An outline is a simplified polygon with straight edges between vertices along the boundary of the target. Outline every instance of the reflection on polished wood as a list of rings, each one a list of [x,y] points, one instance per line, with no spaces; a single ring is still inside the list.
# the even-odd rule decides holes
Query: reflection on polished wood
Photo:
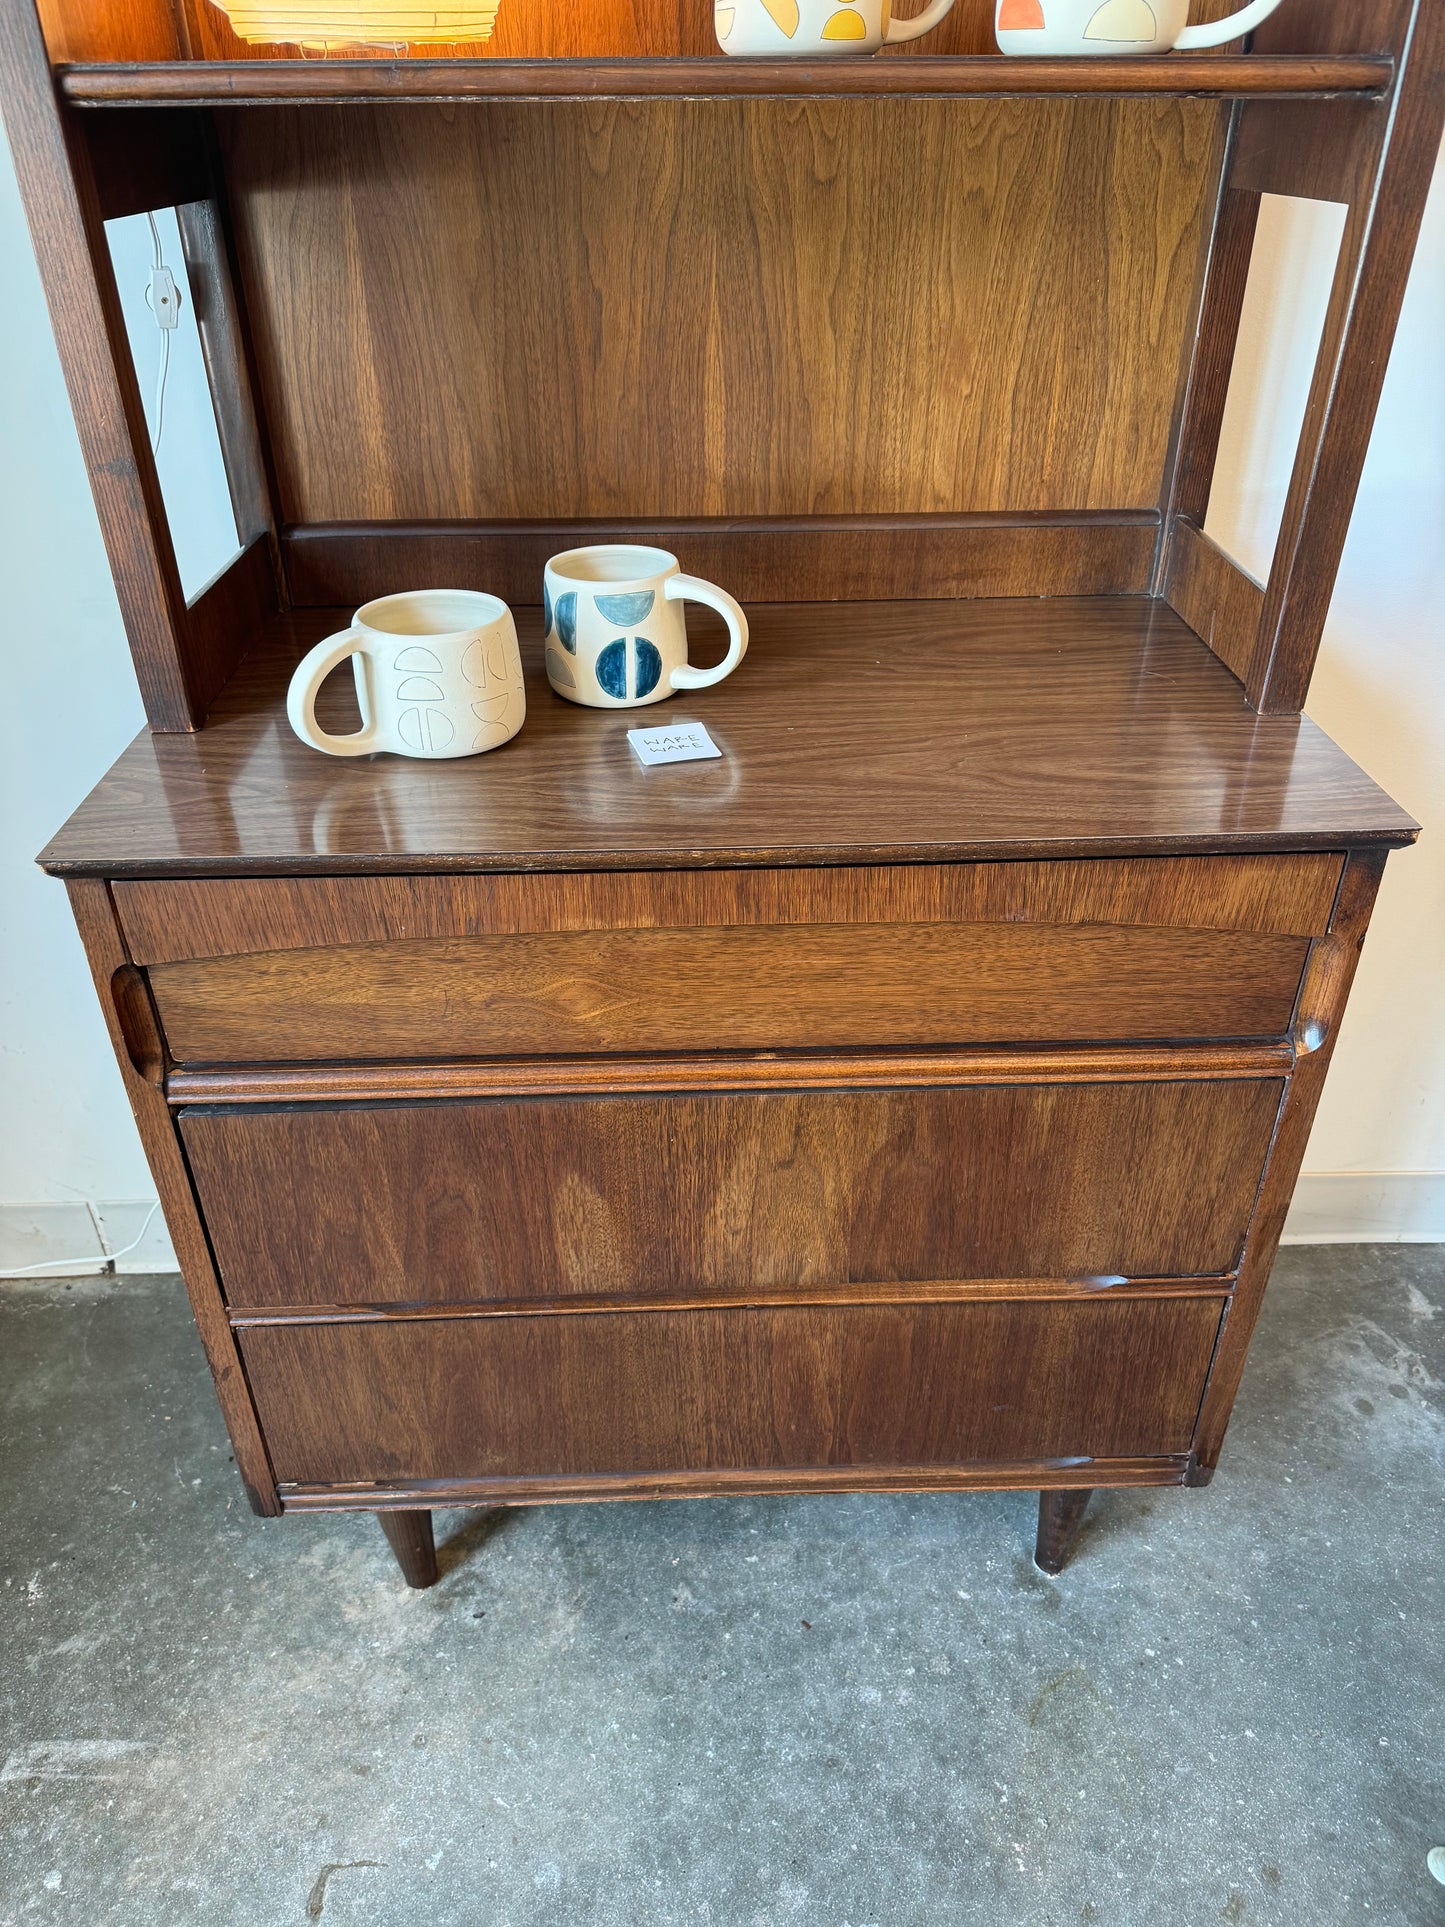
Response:
[[[222,874],[399,870],[556,870],[1041,857],[1402,845],[1418,827],[1306,717],[1255,717],[1233,678],[1170,610],[1145,598],[774,606],[750,609],[754,641],[741,671],[717,688],[649,709],[641,720],[701,719],[725,754],[717,761],[643,770],[625,740],[639,713],[590,711],[554,697],[541,674],[537,611],[518,612],[529,693],[527,725],[509,746],[478,758],[428,764],[395,757],[331,760],[302,746],[284,720],[284,683],[304,648],[345,622],[348,611],[308,611],[272,622],[198,736],[140,736],[42,855],[55,872]],[[329,686],[331,728],[344,728],[351,692],[340,676]]]

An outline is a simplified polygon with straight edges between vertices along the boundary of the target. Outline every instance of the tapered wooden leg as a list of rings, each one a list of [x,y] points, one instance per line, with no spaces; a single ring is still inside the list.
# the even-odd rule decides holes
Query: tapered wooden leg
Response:
[[[439,1578],[430,1510],[379,1511],[376,1515],[408,1585],[417,1590],[434,1585]]]
[[[1037,1566],[1046,1573],[1057,1574],[1067,1565],[1093,1489],[1069,1489],[1065,1490],[1045,1490],[1040,1493],[1038,1529],[1034,1558]]]

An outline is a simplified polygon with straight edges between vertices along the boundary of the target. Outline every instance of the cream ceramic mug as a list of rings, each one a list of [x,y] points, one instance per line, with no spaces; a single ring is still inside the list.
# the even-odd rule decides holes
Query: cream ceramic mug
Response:
[[[497,747],[517,734],[525,718],[525,690],[513,618],[506,604],[491,594],[467,590],[430,590],[395,594],[370,602],[357,612],[349,629],[317,644],[298,665],[288,689],[287,715],[294,732],[313,748],[339,757],[384,752],[425,759],[459,758]],[[320,728],[315,717],[316,695],[327,676],[351,657],[362,728],[339,737]]]
[[[882,46],[915,39],[937,26],[951,9],[954,0],[933,0],[919,14],[907,19],[891,18],[891,0],[716,0],[714,15],[716,36],[725,54],[749,56],[871,54]]]
[[[545,667],[553,690],[568,700],[593,707],[625,708],[657,704],[679,690],[697,690],[720,682],[741,663],[748,644],[748,622],[736,600],[718,586],[681,572],[677,558],[664,550],[642,545],[604,544],[570,550],[550,559],[544,573]],[[701,601],[721,614],[729,630],[729,649],[722,662],[706,670],[689,665],[683,601]]]
[[[1222,45],[1254,29],[1276,9],[1281,0],[1256,0],[1224,20],[1188,27],[1189,0],[995,0],[995,32],[1000,49],[1006,54],[1031,56],[1097,56],[1151,54],[1204,49]]]

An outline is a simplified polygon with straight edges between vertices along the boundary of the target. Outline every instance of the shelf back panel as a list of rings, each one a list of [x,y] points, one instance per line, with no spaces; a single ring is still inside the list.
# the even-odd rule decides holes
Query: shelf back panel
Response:
[[[1206,102],[1031,101],[978,103],[710,101],[266,109],[218,116],[246,296],[285,522],[999,513],[1157,508],[1220,168],[1226,109]]]
[[[442,49],[430,43],[376,47],[378,58],[400,53],[434,58],[440,53],[466,58],[720,55],[709,0],[501,0],[491,35],[484,41],[458,41]],[[295,44],[248,42],[237,35],[226,15],[210,0],[129,0],[97,9],[93,0],[42,0],[50,45],[75,49],[55,57],[74,59],[192,58],[215,61],[296,56]],[[929,49],[942,54],[991,54],[997,51],[993,30],[993,0],[957,0],[952,12],[928,38]],[[160,19],[179,44],[168,53],[133,50],[150,42],[154,21]],[[369,50],[353,46],[336,50],[352,58]],[[320,10],[312,5],[297,11],[315,14]],[[899,12],[922,10],[911,4]]]
[[[189,52],[178,13],[169,0],[107,0],[106,4],[96,4],[96,0],[34,0],[47,50],[54,63],[174,60],[186,58]]]
[[[491,34],[483,41],[392,43],[369,48],[352,44],[331,49],[337,56],[497,58],[720,55],[709,0],[501,0]],[[213,0],[37,0],[47,43],[54,61],[231,60],[297,57],[296,43],[245,41]],[[926,38],[929,52],[945,55],[984,55],[998,52],[993,30],[994,0],[957,0],[950,14]],[[1230,11],[1240,0],[1195,0],[1191,17],[1210,20]],[[312,16],[341,12],[339,5],[318,6],[314,1],[294,11]],[[906,56],[919,50],[905,43],[884,51],[884,57]],[[1290,16],[1311,5],[1312,0],[1285,0]],[[910,3],[898,12],[918,13],[922,6]],[[319,48],[309,47],[308,57],[323,57]]]

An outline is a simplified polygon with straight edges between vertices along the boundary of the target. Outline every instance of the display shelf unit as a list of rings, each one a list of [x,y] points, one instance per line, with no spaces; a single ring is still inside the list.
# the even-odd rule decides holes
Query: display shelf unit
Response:
[[[987,0],[960,0],[927,54],[819,62],[731,61],[711,51],[709,8],[502,5],[494,42],[445,59],[250,57],[206,0],[0,0],[4,109],[149,723],[41,858],[67,885],[251,1500],[258,1511],[377,1510],[411,1584],[430,1581],[432,1506],[752,1491],[1037,1489],[1040,1563],[1058,1570],[1095,1486],[1204,1484],[1213,1473],[1386,856],[1416,828],[1302,713],[1445,114],[1445,14],[1433,0],[1286,1],[1245,50],[1200,58],[1014,62],[992,54]],[[302,651],[374,593],[441,582],[490,588],[515,605],[528,669],[528,723],[506,749],[456,764],[316,757],[286,730],[284,685]],[[629,720],[558,702],[540,674],[540,566],[563,546],[659,539],[745,602],[754,641],[739,673],[692,704],[725,752],[717,762],[646,772],[624,746]],[[1269,577],[1255,581],[1204,530],[1261,196],[1332,199],[1348,209],[1298,455]],[[177,207],[240,538],[239,556],[195,602],[183,596],[103,228],[111,217]]]

